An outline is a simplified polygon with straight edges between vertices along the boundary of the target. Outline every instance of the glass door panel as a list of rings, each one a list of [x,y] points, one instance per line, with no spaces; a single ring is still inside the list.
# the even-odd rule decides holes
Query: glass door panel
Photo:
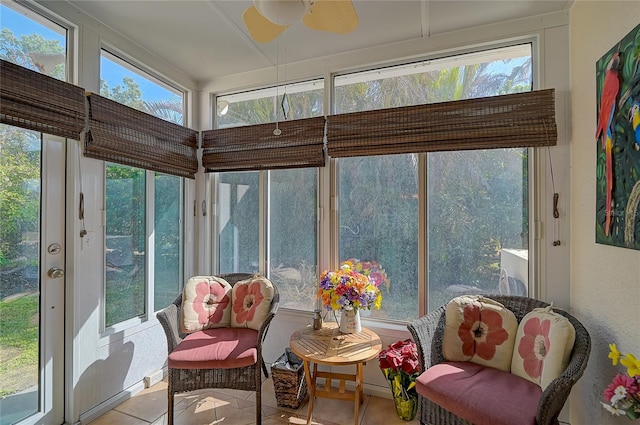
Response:
[[[0,124],[0,425],[16,424],[63,423],[63,405],[64,303],[64,145],[62,141],[44,140],[39,133]]]

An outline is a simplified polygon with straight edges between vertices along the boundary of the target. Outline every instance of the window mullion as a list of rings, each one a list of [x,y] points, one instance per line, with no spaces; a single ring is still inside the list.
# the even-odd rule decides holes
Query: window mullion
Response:
[[[425,315],[428,309],[428,292],[429,283],[428,268],[428,236],[428,216],[427,211],[428,201],[427,196],[428,190],[427,153],[417,154],[418,158],[418,258],[418,317]]]
[[[155,216],[155,172],[151,171],[146,171],[146,200],[145,229],[146,233],[145,262],[145,318],[149,318],[154,313],[154,292],[155,272],[154,268],[155,248],[155,234],[154,230]]]
[[[270,252],[269,248],[270,226],[270,198],[269,194],[270,186],[269,181],[270,175],[270,171],[261,171],[259,174],[259,235],[259,269],[262,274],[270,278]]]

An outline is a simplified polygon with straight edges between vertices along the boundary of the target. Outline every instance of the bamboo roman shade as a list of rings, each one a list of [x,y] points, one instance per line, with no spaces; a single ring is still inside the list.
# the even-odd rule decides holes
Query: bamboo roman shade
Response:
[[[210,130],[200,132],[166,121],[95,94],[86,95],[81,88],[5,61],[0,60],[0,122],[78,140],[82,131],[87,130],[84,140],[84,156],[194,179],[198,169],[198,134],[202,139],[202,164],[206,172],[238,171],[325,166],[324,142],[326,129],[327,153],[334,158],[344,157],[458,150],[549,146],[557,143],[554,89],[456,101],[343,114],[248,126]],[[273,134],[277,127],[280,135]]]
[[[236,171],[308,167],[321,167],[325,165],[325,159],[323,145],[325,122],[325,117],[317,117],[277,123],[281,135],[274,135],[275,123],[202,131],[202,142],[203,152],[202,163],[206,172]]]
[[[547,146],[555,145],[557,141],[557,130],[555,120],[555,109],[554,89],[448,102],[327,116],[327,149],[330,156],[335,158],[344,157],[458,150]]]
[[[85,137],[84,155],[89,157],[193,179],[199,167],[196,154],[198,132],[153,116],[92,93],[88,96],[89,106],[89,130]]]
[[[85,106],[84,89],[0,59],[0,122],[6,124],[62,137],[78,140],[83,129],[85,118]]]

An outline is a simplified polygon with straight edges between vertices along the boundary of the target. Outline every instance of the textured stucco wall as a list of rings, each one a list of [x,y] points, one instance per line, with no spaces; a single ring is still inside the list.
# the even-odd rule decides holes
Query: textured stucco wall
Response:
[[[601,407],[602,392],[617,371],[622,372],[621,367],[614,368],[607,357],[609,342],[615,342],[623,353],[631,352],[640,357],[640,251],[618,248],[595,243],[595,185],[596,143],[595,139],[596,115],[595,62],[640,22],[640,1],[589,1],[577,0],[571,8],[571,94],[572,102],[571,183],[571,297],[572,311],[588,329],[592,338],[592,351],[587,370],[572,392],[571,403],[571,424],[581,425],[629,424],[626,418],[615,418]]]

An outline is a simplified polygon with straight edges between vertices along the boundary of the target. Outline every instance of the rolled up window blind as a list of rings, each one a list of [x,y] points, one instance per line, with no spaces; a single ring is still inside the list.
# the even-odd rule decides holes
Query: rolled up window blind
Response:
[[[282,122],[278,123],[279,135],[274,135],[277,124],[273,123],[202,131],[202,140],[203,154],[202,161],[205,172],[238,171],[290,168],[311,167],[321,167],[325,165],[325,159],[323,142],[325,126],[325,117],[316,117]]]
[[[12,63],[4,60],[0,60],[0,122],[6,124],[62,137],[78,140],[83,129],[85,120],[85,104],[84,89]]]
[[[88,97],[89,103],[89,130],[84,139],[84,155],[88,157],[193,179],[198,170],[197,149],[198,132],[164,120],[95,94],[91,93]]]
[[[548,146],[557,144],[554,89],[439,103],[333,115],[327,117],[327,150],[330,157],[345,157],[459,150]]]

